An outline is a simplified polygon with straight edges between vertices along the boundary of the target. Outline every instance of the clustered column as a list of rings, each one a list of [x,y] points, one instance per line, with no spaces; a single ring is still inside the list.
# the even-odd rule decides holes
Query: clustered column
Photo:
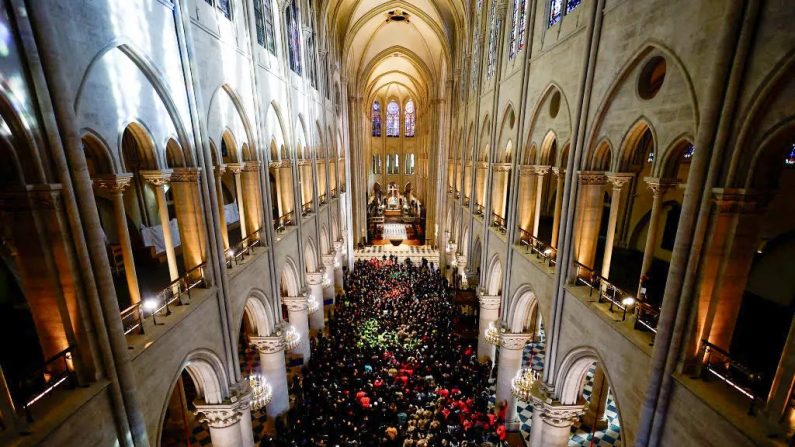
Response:
[[[554,167],[552,170],[556,178],[555,202],[554,206],[553,223],[551,244],[555,248],[557,248],[562,208],[562,199],[565,180],[565,169]]]
[[[288,310],[288,317],[290,324],[294,327],[298,334],[299,338],[299,342],[293,352],[299,354],[303,357],[303,363],[305,364],[309,361],[310,355],[309,328],[307,295],[299,296],[288,296],[282,297],[282,301]]]
[[[479,298],[480,309],[479,316],[478,341],[478,358],[487,358],[494,363],[495,357],[495,348],[486,339],[486,331],[491,323],[499,325],[499,311],[501,298],[499,295],[495,296],[485,295],[485,291],[480,291]]]
[[[316,309],[309,314],[309,324],[312,332],[318,331],[322,331],[324,327],[323,299],[323,288],[322,284],[324,279],[324,271],[319,271],[321,272],[306,273],[306,278],[309,289],[310,296],[315,300],[318,305]]]
[[[571,433],[571,427],[579,418],[583,411],[582,405],[565,405],[547,397],[543,391],[532,398],[533,409],[532,426],[529,445],[533,447],[567,447]]]
[[[258,350],[260,358],[260,370],[266,382],[272,387],[272,399],[266,406],[268,421],[266,428],[272,433],[275,428],[275,419],[289,411],[289,398],[285,354],[285,344],[283,336],[258,336],[250,338],[250,342]]]
[[[496,398],[497,404],[503,404],[507,406],[505,420],[507,429],[513,431],[517,430],[519,426],[519,422],[516,410],[516,406],[512,392],[512,381],[519,371],[521,367],[523,349],[532,336],[532,334],[526,333],[504,333],[500,335],[500,348],[497,377]]]
[[[199,417],[200,422],[208,424],[210,430],[211,442],[214,447],[254,447],[254,442],[250,411],[251,392],[248,388],[243,394],[237,395],[234,401],[227,401],[217,404],[196,404],[196,413]]]

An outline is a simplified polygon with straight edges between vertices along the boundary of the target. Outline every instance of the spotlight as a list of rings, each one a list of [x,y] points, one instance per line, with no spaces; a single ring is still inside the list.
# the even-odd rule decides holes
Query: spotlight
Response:
[[[636,301],[634,297],[624,297],[626,298],[622,299],[622,304],[626,307],[630,307],[634,305]]]

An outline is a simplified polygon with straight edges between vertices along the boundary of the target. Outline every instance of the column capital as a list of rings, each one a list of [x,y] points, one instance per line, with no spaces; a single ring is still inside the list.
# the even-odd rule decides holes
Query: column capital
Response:
[[[285,350],[285,341],[283,336],[254,336],[250,338],[250,343],[261,353],[269,354],[279,352]]]
[[[665,194],[669,189],[675,187],[679,183],[678,179],[657,178],[653,177],[645,177],[644,180],[654,196],[661,196]]]
[[[464,269],[467,265],[467,257],[461,254],[457,254],[459,255],[456,255],[456,260],[459,268]]]
[[[713,199],[719,212],[723,214],[748,214],[761,213],[764,209],[769,199],[769,195],[759,191],[747,189],[733,188],[713,188]]]
[[[173,170],[169,169],[165,169],[161,170],[143,170],[138,172],[148,184],[149,183],[156,187],[164,186],[166,184],[170,182]]]
[[[242,171],[247,172],[257,172],[262,164],[260,161],[256,160],[254,161],[248,161],[244,163],[242,163]]]
[[[220,404],[196,404],[195,414],[199,417],[199,421],[203,423],[207,423],[210,428],[220,429],[232,426],[238,423],[242,416],[242,412],[245,408],[240,401]]]
[[[308,303],[307,296],[302,295],[300,296],[286,296],[282,297],[283,304],[287,307],[288,311],[297,312],[304,311],[308,310]]]
[[[565,176],[565,168],[556,167],[552,167],[551,169],[554,175],[559,176]]]
[[[534,173],[533,165],[521,165],[519,171],[521,176],[526,176],[533,175]]]
[[[551,166],[547,165],[531,165],[534,174],[542,177],[549,173]]]
[[[505,332],[500,335],[500,347],[504,349],[513,350],[520,350],[524,348],[528,341],[532,338],[532,334],[522,333],[511,333]]]
[[[533,396],[533,404],[534,408],[540,408],[540,416],[545,423],[554,427],[568,427],[575,423],[584,412],[584,405],[564,405],[546,398],[544,394],[540,396]]]
[[[603,185],[608,181],[603,171],[579,171],[578,174],[578,181],[580,185]]]
[[[634,173],[611,172],[606,173],[607,181],[612,184],[613,189],[619,190],[630,181],[634,178]]]
[[[324,273],[325,272],[322,271],[318,272],[310,272],[306,273],[306,279],[308,284],[311,285],[318,285],[322,284],[324,277]]]
[[[335,250],[336,251],[340,250],[343,246],[343,241],[339,240],[340,241],[334,241],[332,244]]]
[[[213,170],[216,177],[221,177],[226,171],[226,165],[222,164],[217,166],[216,165]]]
[[[188,167],[184,168],[175,168],[172,173],[170,181],[172,182],[176,182],[195,183],[199,181],[201,176],[201,172],[200,168],[194,167]]]
[[[95,190],[113,193],[121,193],[131,185],[133,174],[129,173],[121,173],[119,174],[114,174],[100,175],[92,178],[92,182]]]
[[[493,166],[493,171],[496,172],[510,172],[511,170],[511,164],[509,163],[494,163]]]
[[[479,293],[478,299],[480,306],[481,310],[494,310],[499,309],[501,300],[501,295],[493,295],[495,296],[481,294]]]
[[[245,167],[245,163],[227,163],[226,166],[226,170],[235,175],[240,174],[240,173],[243,169]]]

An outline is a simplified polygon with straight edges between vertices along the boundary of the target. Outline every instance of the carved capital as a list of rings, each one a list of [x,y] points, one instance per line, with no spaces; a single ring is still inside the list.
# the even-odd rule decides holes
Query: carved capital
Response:
[[[533,175],[534,171],[534,170],[532,165],[521,165],[520,170],[520,176],[524,177],[528,176]]]
[[[540,177],[543,177],[549,173],[551,166],[547,165],[534,165],[532,166],[534,174]]]
[[[335,256],[332,252],[331,254],[322,255],[321,257],[322,259],[323,265],[328,268],[329,267],[333,268],[334,260],[335,260]]]
[[[478,298],[481,310],[495,310],[499,309],[501,300],[501,296],[497,295],[496,296],[484,295],[479,295]]]
[[[223,165],[216,166],[214,169],[214,173],[216,178],[223,176],[223,175],[226,171],[226,166],[222,164]]]
[[[565,178],[565,168],[555,167],[551,168],[551,169],[554,175],[559,177],[564,176]]]
[[[603,185],[608,181],[604,173],[600,171],[580,171],[578,174],[578,180],[580,185]]]
[[[244,163],[227,163],[226,166],[226,170],[231,173],[235,175],[236,175],[240,174],[243,169],[245,165]]]
[[[241,419],[243,407],[239,403],[235,403],[211,405],[207,404],[196,404],[195,414],[199,417],[199,421],[203,423],[207,423],[210,428],[220,429],[232,426],[238,423]]]
[[[163,170],[143,170],[138,172],[144,180],[148,183],[156,187],[160,187],[170,182],[171,177],[174,171],[170,169],[165,169]]]
[[[259,169],[262,163],[259,161],[249,161],[244,163],[243,164],[242,171],[247,172],[255,172],[259,171]]]
[[[201,169],[194,167],[190,167],[186,168],[175,168],[171,176],[171,182],[197,183],[201,176]]]
[[[644,180],[654,196],[662,196],[670,189],[674,187],[679,183],[678,179],[670,179],[649,177],[645,177]]]
[[[121,193],[129,187],[132,180],[133,174],[129,173],[123,173],[119,174],[102,175],[92,178],[92,182],[95,190],[104,192],[115,193],[113,194]]]
[[[467,265],[467,260],[466,256],[458,254],[456,258],[458,266],[460,269],[464,269]]]
[[[584,407],[581,405],[567,405],[557,404],[548,400],[542,401],[537,401],[538,399],[534,397],[533,401],[533,405],[540,405],[541,409],[541,417],[546,424],[556,427],[569,427],[578,420],[580,416],[584,413]]]
[[[532,334],[520,333],[510,333],[506,332],[501,334],[500,339],[500,347],[504,349],[515,350],[520,350],[524,348],[528,341],[532,338]]]
[[[765,209],[770,196],[759,191],[735,188],[713,188],[713,198],[718,210],[722,214],[749,214],[762,213]]]
[[[343,246],[343,241],[339,240],[341,241],[334,241],[333,244],[332,244],[336,252],[339,252]]]
[[[292,297],[290,296],[286,296],[281,298],[283,303],[287,308],[289,312],[299,312],[308,310],[308,302],[306,296],[296,296]]]
[[[495,163],[494,166],[494,172],[510,172],[511,168],[511,164],[509,163]]]
[[[318,285],[322,284],[324,276],[324,272],[314,272],[312,273],[306,273],[306,279],[308,284],[311,285]]]
[[[621,190],[635,175],[631,173],[622,173],[610,172],[606,174],[607,179],[612,185],[613,190]]]
[[[261,353],[267,354],[276,353],[285,350],[285,342],[283,336],[256,336],[254,337],[250,337],[250,343]]]

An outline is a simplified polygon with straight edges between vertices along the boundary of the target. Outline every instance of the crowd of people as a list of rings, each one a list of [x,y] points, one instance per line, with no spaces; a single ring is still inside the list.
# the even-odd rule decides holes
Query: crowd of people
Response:
[[[320,335],[313,344],[311,360],[291,382],[291,395],[294,400],[285,422],[279,422],[273,444],[277,446],[325,446],[476,447],[505,445],[504,414],[490,410],[488,384],[491,364],[478,362],[473,344],[463,340],[454,331],[456,312],[452,303],[452,293],[439,270],[425,260],[419,265],[384,257],[379,260],[357,261],[354,269],[345,278],[346,292],[338,298],[333,318],[329,322],[329,336]]]

